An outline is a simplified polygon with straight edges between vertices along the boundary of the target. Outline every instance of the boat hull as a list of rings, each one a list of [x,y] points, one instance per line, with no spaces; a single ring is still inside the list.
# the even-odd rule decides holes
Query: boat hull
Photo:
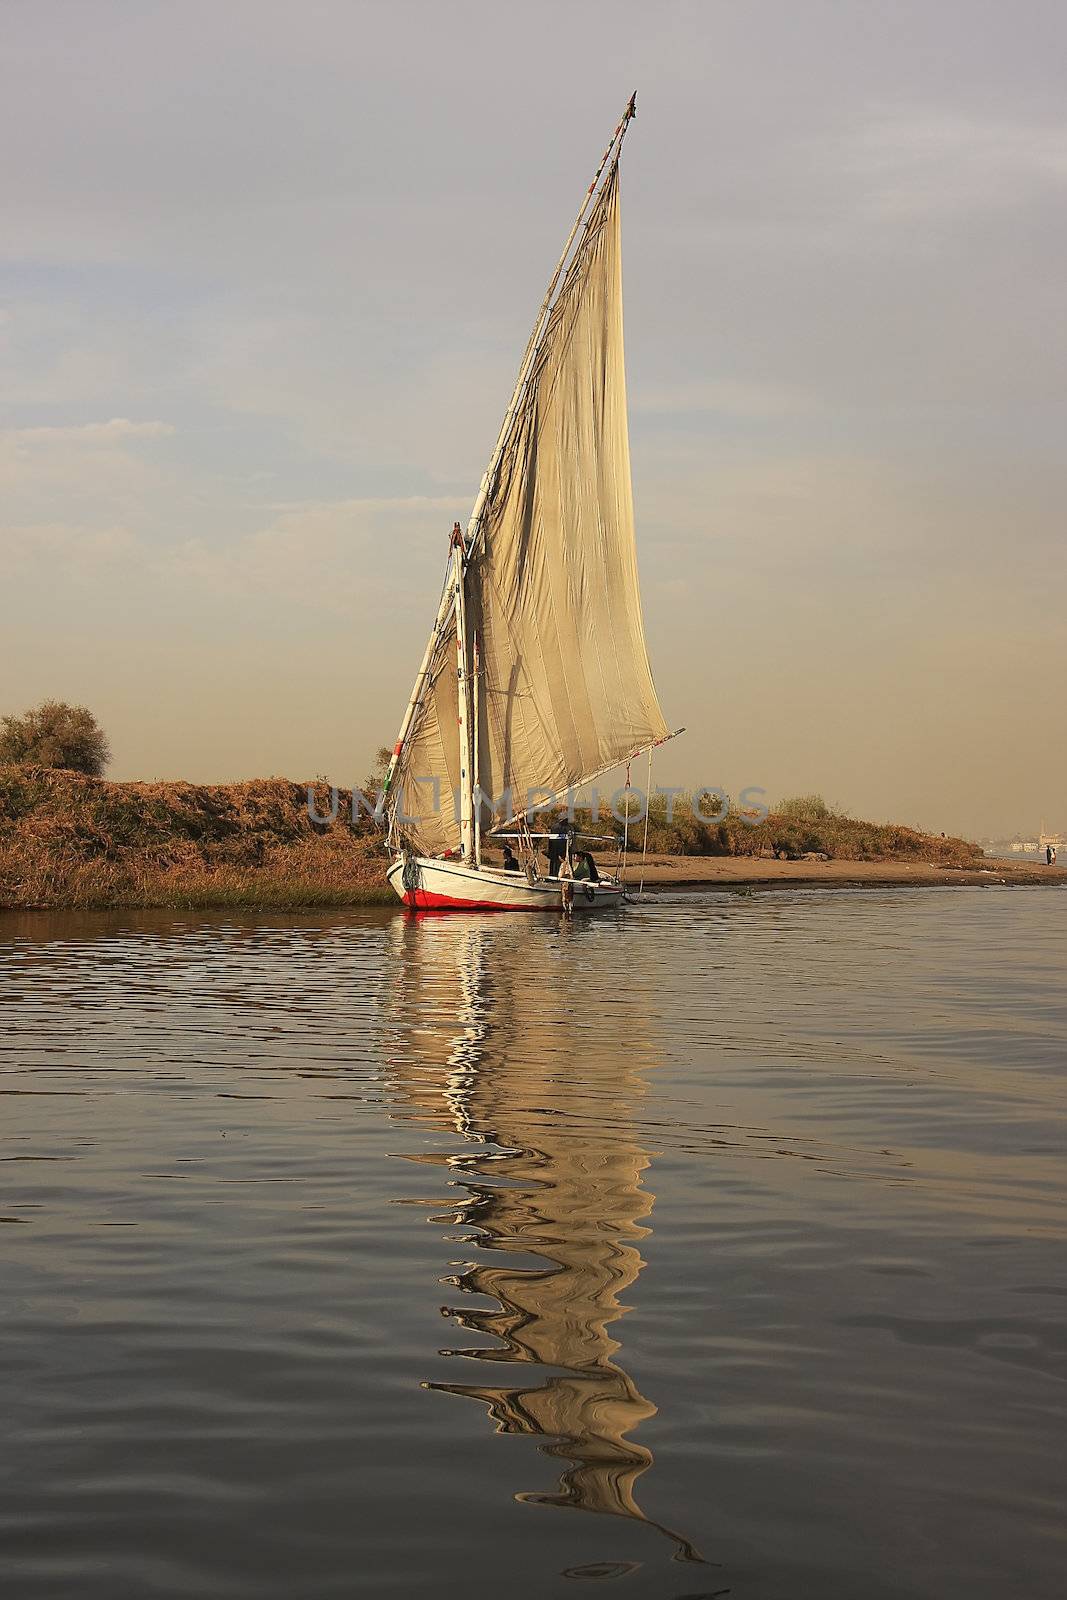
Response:
[[[407,863],[398,859],[386,874],[391,887],[408,908],[422,910],[479,911],[561,911],[564,885],[559,879],[537,879],[531,885],[524,875],[487,868],[476,869],[459,862],[417,858]],[[611,880],[597,883],[573,882],[572,909],[576,912],[610,909],[625,903],[624,886]]]

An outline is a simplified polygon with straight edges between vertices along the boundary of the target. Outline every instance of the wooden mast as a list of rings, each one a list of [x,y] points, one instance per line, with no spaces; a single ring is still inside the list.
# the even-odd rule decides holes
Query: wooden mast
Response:
[[[470,863],[474,860],[473,835],[473,798],[474,780],[471,745],[472,706],[470,662],[467,633],[463,536],[460,524],[455,522],[452,534],[453,594],[457,649],[459,750],[460,764],[460,818],[462,855],[465,862]]]
[[[481,667],[479,634],[475,630],[472,641],[472,674],[471,678],[472,722],[472,740],[471,763],[473,801],[473,841],[475,865],[480,868],[481,861],[482,828],[481,817],[482,807],[480,777],[480,697]]]

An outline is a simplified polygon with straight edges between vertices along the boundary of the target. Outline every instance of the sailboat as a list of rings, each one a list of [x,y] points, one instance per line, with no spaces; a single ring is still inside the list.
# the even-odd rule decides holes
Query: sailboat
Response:
[[[620,905],[625,899],[624,872],[574,881],[578,842],[566,828],[546,873],[538,857],[541,819],[579,790],[614,769],[626,766],[671,737],[658,703],[646,647],[639,594],[627,424],[622,315],[619,168],[622,143],[636,109],[634,95],[613,134],[557,264],[520,363],[518,378],[465,530],[454,523],[440,604],[384,780],[382,810],[391,855],[387,880],[407,906],[420,909],[591,910]],[[509,871],[493,864],[488,852],[504,840],[518,845]]]

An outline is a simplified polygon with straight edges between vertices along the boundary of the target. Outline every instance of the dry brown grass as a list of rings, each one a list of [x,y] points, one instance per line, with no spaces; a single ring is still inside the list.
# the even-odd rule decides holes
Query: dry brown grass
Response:
[[[337,906],[391,901],[378,835],[366,819],[355,825],[341,815],[336,823],[316,827],[307,813],[307,786],[277,778],[229,785],[111,783],[67,772],[11,765],[0,769],[0,908],[59,907],[82,908],[114,907]],[[316,785],[318,814],[327,814],[330,798],[325,784]]]
[[[818,795],[786,801],[763,821],[753,824],[731,811],[723,822],[703,821],[694,815],[687,796],[677,799],[671,823],[666,820],[666,801],[661,797],[654,799],[649,818],[648,847],[653,854],[708,856],[776,857],[796,860],[808,855],[821,855],[834,860],[881,862],[904,861],[951,867],[973,866],[983,860],[980,846],[958,838],[932,835],[898,824],[878,823],[847,817],[827,806]],[[644,822],[630,824],[630,848],[642,848]],[[604,833],[606,829],[579,811],[577,826]]]

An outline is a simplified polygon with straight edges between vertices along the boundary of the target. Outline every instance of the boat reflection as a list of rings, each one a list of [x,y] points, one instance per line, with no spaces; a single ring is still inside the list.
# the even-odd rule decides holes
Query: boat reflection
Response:
[[[453,1211],[433,1219],[456,1226],[450,1238],[477,1244],[479,1259],[443,1280],[460,1292],[458,1303],[441,1308],[454,1328],[496,1340],[496,1344],[457,1344],[443,1353],[469,1359],[492,1371],[492,1381],[426,1384],[428,1389],[481,1401],[500,1432],[529,1435],[567,1465],[555,1489],[519,1492],[519,1501],[637,1519],[672,1539],[677,1560],[702,1560],[686,1538],[646,1516],[636,1500],[637,1482],[653,1463],[652,1451],[631,1437],[657,1410],[621,1365],[614,1328],[626,1310],[621,1298],[645,1265],[640,1247],[654,1199],[641,1180],[651,1162],[633,1131],[635,1107],[647,1090],[641,1070],[652,1063],[648,1008],[634,978],[609,1008],[584,1003],[583,967],[610,953],[611,928],[576,918],[534,942],[514,918],[408,916],[396,919],[391,957],[389,1088],[396,1115],[460,1133],[467,1148],[410,1157],[446,1167],[463,1197]]]

